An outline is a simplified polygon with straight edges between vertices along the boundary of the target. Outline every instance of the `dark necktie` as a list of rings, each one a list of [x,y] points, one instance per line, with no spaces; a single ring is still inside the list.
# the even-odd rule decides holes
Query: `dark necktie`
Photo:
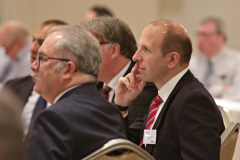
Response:
[[[40,96],[37,102],[33,111],[31,121],[33,121],[42,110],[46,108],[47,104],[47,101],[43,98]]]
[[[159,106],[163,101],[159,95],[157,95],[153,101],[150,107],[149,113],[148,115],[146,127],[147,128],[144,128],[149,130],[151,127],[154,121],[156,114],[158,110]],[[142,148],[144,148],[143,139],[142,140],[140,146]]]
[[[103,89],[103,93],[104,97],[108,100],[109,96],[109,91],[110,93],[111,89],[109,86],[105,86]]]

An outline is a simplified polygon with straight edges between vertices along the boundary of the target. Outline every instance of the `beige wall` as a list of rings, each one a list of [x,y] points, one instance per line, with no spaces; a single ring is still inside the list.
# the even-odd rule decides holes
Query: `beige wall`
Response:
[[[159,16],[160,1],[156,0],[152,0],[148,1],[144,0],[123,0],[119,1],[115,0],[0,0],[0,9],[1,23],[11,19],[16,19],[22,21],[28,25],[33,34],[38,25],[45,20],[55,18],[63,20],[71,24],[79,24],[83,19],[85,14],[89,8],[96,4],[101,5],[105,5],[109,7],[114,13],[118,17],[125,21],[129,25],[137,39],[139,39],[142,30],[146,24],[158,18]]]
[[[240,0],[229,0],[227,1],[219,0],[156,0],[0,0],[0,23],[4,23],[6,20],[15,19],[22,21],[28,25],[32,35],[38,25],[45,20],[55,18],[64,20],[71,24],[77,24],[81,22],[85,14],[90,7],[95,4],[106,5],[111,8],[115,15],[125,21],[131,28],[137,40],[139,39],[142,30],[147,23],[157,19],[171,19],[179,22],[185,26],[188,31],[193,42],[194,52],[196,52],[196,31],[200,20],[208,16],[217,16],[222,18],[227,23],[228,39],[228,46],[240,50],[239,40],[240,41],[239,31],[240,23],[238,16],[240,15]]]

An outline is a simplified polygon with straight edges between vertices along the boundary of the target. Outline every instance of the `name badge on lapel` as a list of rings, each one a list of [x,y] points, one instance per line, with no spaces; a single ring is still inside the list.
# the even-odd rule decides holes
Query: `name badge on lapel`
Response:
[[[156,130],[149,130],[145,129],[144,132],[143,140],[143,144],[156,144]]]

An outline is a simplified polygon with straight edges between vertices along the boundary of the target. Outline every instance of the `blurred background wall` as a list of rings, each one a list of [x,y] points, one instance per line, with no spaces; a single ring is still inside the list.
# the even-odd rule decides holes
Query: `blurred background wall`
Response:
[[[111,9],[116,17],[120,18],[128,24],[132,30],[137,40],[138,40],[143,29],[149,22],[160,19],[169,19],[177,21],[183,25],[188,31],[193,42],[194,52],[197,52],[196,43],[196,33],[199,22],[208,16],[216,16],[221,18],[226,22],[228,37],[228,46],[240,50],[240,37],[239,35],[240,21],[238,17],[240,14],[240,0],[230,0],[226,1],[220,0],[203,0],[199,1],[193,0],[120,0],[47,0],[0,0],[0,25],[9,20],[19,20],[25,23],[33,34],[38,25],[48,19],[60,19],[72,24],[78,24],[83,20],[86,13],[93,5],[104,5]]]

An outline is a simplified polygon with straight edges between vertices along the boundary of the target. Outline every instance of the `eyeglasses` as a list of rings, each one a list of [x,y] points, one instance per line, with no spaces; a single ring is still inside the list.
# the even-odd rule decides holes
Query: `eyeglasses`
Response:
[[[112,43],[107,41],[103,41],[98,43],[101,45],[102,44],[108,44]]]
[[[198,38],[199,37],[210,38],[216,35],[220,35],[217,33],[208,33],[201,32],[197,33]]]
[[[70,60],[62,58],[58,58],[43,56],[38,56],[40,55],[36,56],[37,68],[41,67],[40,66],[40,60],[43,59],[53,59],[57,60],[66,61],[66,62],[70,61]]]

